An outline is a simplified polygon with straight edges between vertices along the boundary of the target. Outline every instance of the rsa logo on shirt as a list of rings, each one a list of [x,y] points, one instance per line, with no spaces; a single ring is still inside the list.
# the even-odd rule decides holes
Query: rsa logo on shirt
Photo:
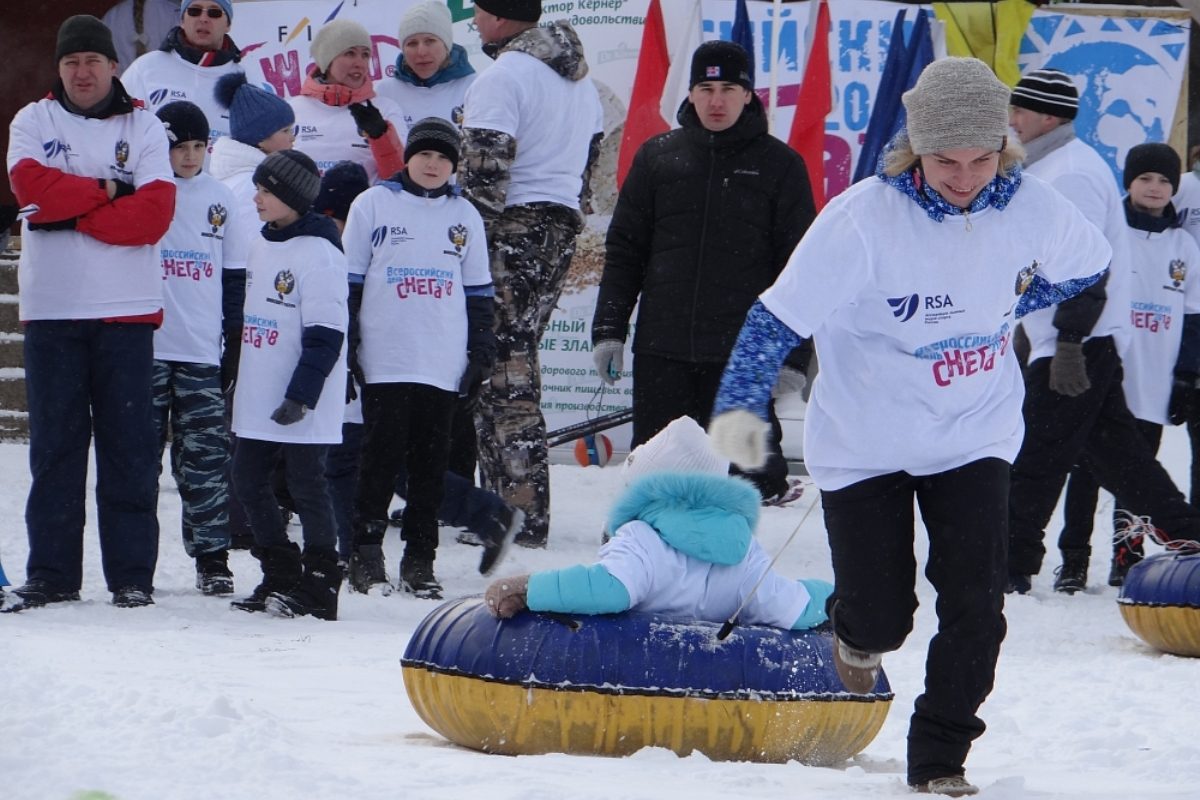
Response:
[[[919,310],[924,310],[924,325],[937,324],[947,320],[955,315],[964,313],[965,309],[956,308],[950,294],[935,294],[922,297],[919,293],[886,299],[894,317],[902,323],[906,322],[913,318]]]
[[[149,102],[152,107],[157,107],[164,104],[170,100],[188,100],[187,92],[182,90],[164,87],[151,90],[148,94],[148,98]]]
[[[372,231],[371,240],[373,248],[377,248],[382,247],[385,243],[389,243],[393,245],[405,243],[413,240],[413,236],[409,234],[406,227],[401,225],[393,226],[385,226],[378,227]]]
[[[67,163],[73,154],[71,147],[68,143],[58,139],[54,139],[43,143],[43,149],[47,160],[52,160],[60,154]]]

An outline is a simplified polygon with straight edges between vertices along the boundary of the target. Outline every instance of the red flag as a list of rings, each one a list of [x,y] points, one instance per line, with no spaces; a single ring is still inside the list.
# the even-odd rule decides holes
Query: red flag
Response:
[[[828,45],[830,19],[827,0],[819,0],[813,37],[787,143],[802,156],[808,171],[816,207],[818,211],[825,205],[824,156],[825,120],[832,107],[831,74]]]
[[[641,46],[627,115],[618,156],[617,183],[620,188],[631,165],[634,156],[641,144],[651,137],[669,130],[671,125],[663,118],[660,108],[662,97],[670,66],[670,58],[659,0],[651,0],[646,16]]]

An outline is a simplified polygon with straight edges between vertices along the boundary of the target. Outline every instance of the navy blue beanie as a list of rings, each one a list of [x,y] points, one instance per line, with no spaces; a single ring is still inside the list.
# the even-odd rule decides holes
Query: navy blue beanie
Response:
[[[275,93],[250,85],[244,73],[234,72],[221,77],[214,88],[214,96],[220,106],[229,110],[230,134],[233,139],[251,146],[256,146],[280,130],[295,124],[295,116],[292,107]]]
[[[370,186],[368,175],[363,165],[350,161],[340,161],[327,170],[321,180],[320,190],[313,206],[314,211],[343,221],[347,219],[350,206],[354,199]]]

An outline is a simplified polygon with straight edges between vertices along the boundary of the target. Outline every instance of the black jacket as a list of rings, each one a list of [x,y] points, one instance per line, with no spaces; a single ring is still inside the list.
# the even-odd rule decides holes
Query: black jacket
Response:
[[[683,127],[650,139],[638,150],[620,193],[606,239],[606,260],[592,327],[592,342],[608,339],[625,340],[633,307],[641,295],[633,352],[699,363],[725,362],[752,302],[774,281],[815,215],[807,170],[800,156],[768,133],[764,109],[755,96],[733,127],[715,134],[703,128],[691,102],[685,101],[678,115]]]

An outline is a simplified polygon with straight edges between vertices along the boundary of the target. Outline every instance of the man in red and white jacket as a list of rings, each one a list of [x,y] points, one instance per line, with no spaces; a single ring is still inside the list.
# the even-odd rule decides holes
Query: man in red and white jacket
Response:
[[[88,449],[95,430],[96,498],[104,575],[115,605],[126,607],[151,604],[159,527],[156,519],[157,449],[150,405],[153,332],[162,319],[161,275],[156,244],[170,226],[175,200],[167,137],[156,117],[136,104],[115,77],[117,62],[110,32],[97,18],[81,14],[67,19],[59,29],[56,54],[60,81],[47,97],[23,108],[11,123],[7,164],[12,188],[21,205],[37,207],[25,220],[19,269],[21,319],[25,327],[24,357],[29,411],[31,486],[26,512],[29,553],[25,585],[13,591],[3,611],[80,599]]]

